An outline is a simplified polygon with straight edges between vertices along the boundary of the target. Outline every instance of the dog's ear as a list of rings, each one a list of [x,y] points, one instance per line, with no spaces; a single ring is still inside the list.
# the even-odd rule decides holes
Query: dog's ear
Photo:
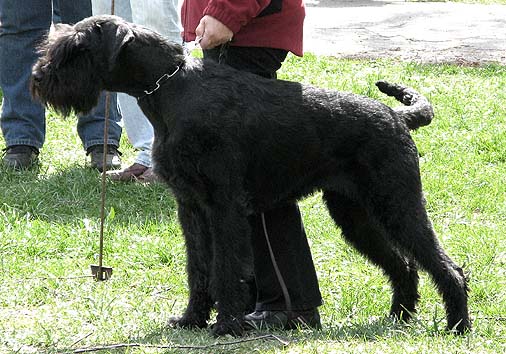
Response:
[[[56,69],[66,64],[70,60],[80,55],[83,51],[89,47],[89,42],[84,33],[74,32],[72,26],[65,24],[58,24],[53,26],[48,34],[45,42],[39,48],[39,52],[43,53],[44,51],[49,49],[51,51],[50,55],[53,59],[53,63]],[[54,43],[60,43],[57,45]]]
[[[115,26],[108,26],[104,30],[104,34],[111,37],[111,41],[105,41],[112,44],[108,52],[108,67],[110,71],[114,68],[118,56],[122,49],[130,42],[135,38],[132,30],[127,23],[120,23]]]
[[[72,31],[72,26],[68,24],[59,23],[52,25],[48,35],[49,39],[54,38],[56,38],[62,35],[71,31]]]

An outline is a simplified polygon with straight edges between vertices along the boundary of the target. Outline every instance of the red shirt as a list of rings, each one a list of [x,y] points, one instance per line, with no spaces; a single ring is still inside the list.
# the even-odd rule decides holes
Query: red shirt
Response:
[[[183,27],[183,40],[187,42],[195,40],[195,30],[204,15],[212,16],[228,27],[235,34],[230,45],[252,47],[264,47],[282,49],[290,51],[297,55],[302,56],[303,52],[303,23],[305,15],[305,10],[303,0],[281,0],[281,11],[259,17],[258,16],[271,2],[271,0],[184,0],[181,10],[181,20]]]

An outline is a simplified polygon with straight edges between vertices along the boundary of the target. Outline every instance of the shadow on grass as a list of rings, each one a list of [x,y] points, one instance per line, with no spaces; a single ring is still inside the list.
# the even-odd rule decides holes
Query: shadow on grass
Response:
[[[247,332],[243,337],[236,337],[228,336],[216,338],[212,336],[210,329],[200,329],[190,330],[167,327],[156,331],[151,332],[144,336],[130,339],[130,343],[136,343],[141,346],[150,346],[157,347],[171,353],[211,353],[215,354],[220,353],[240,353],[257,352],[276,351],[290,345],[293,339],[288,339],[289,332]],[[299,338],[295,340],[299,343]]]
[[[374,342],[387,337],[407,335],[412,331],[408,325],[396,323],[386,317],[367,323],[351,323],[341,326],[335,326],[321,330],[301,329],[286,331],[249,331],[243,337],[234,338],[229,336],[225,337],[214,338],[209,329],[191,330],[172,328],[168,326],[154,330],[142,336],[131,338],[119,352],[127,352],[127,345],[133,345],[140,347],[149,347],[161,349],[171,352],[190,352],[207,353],[256,352],[275,351],[292,346],[305,346],[313,342],[318,343],[326,341],[346,342],[352,340],[358,340],[362,342]]]
[[[94,170],[80,166],[72,166],[54,173],[46,173],[38,171],[13,171],[5,169],[0,169],[0,209],[14,209],[20,215],[27,215],[51,222],[72,222],[77,219],[88,218],[95,218],[100,216],[101,195],[101,174]],[[106,210],[109,215],[113,209],[116,223],[130,223],[140,220],[171,216],[175,213],[176,203],[169,189],[162,183],[143,184],[139,183],[127,183],[107,181],[106,186]]]
[[[410,327],[408,324],[396,322],[387,317],[382,317],[366,323],[355,323],[349,322],[343,325],[335,325],[325,330],[325,338],[333,340],[347,340],[351,338],[355,338],[367,341],[375,341],[383,337],[391,337],[393,333],[402,333],[408,331]]]
[[[243,353],[273,351],[289,346],[292,342],[284,334],[268,333],[260,333],[250,332],[241,337],[235,338],[231,336],[221,337],[217,338],[213,337],[208,329],[201,329],[189,330],[181,329],[166,328],[154,331],[143,336],[128,338],[127,341],[120,343],[119,342],[106,344],[85,346],[81,347],[73,346],[69,348],[54,349],[51,353],[68,353],[101,352],[105,351],[108,353],[129,353],[133,350],[158,350],[155,352],[172,353]]]

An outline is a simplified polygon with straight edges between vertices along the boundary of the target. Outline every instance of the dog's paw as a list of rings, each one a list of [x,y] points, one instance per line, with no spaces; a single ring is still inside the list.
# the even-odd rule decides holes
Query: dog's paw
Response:
[[[471,321],[467,317],[460,319],[457,321],[453,321],[449,320],[448,325],[446,329],[447,332],[452,333],[459,335],[464,335],[470,333],[472,329]]]
[[[206,328],[208,323],[204,320],[188,315],[184,314],[186,315],[184,315],[180,317],[173,317],[169,319],[169,326],[176,328],[184,328],[188,329],[195,328]]]
[[[222,336],[229,335],[236,337],[242,336],[244,333],[244,327],[242,322],[236,319],[229,319],[225,320],[220,320],[211,326],[212,334],[216,337]]]
[[[390,312],[390,317],[396,321],[407,322],[408,322],[413,318],[416,313],[416,310],[414,305],[409,306],[405,306],[401,304],[394,304],[391,309]]]

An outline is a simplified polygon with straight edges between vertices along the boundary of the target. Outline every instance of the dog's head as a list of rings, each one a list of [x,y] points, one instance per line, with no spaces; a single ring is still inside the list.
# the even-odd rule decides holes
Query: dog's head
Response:
[[[115,16],[94,16],[79,22],[73,26],[62,24],[55,25],[39,48],[40,57],[33,67],[31,86],[32,95],[46,105],[50,105],[67,116],[71,111],[82,112],[88,112],[97,104],[100,93],[105,87],[104,83],[113,73],[119,53],[128,43],[134,39],[134,35],[131,24]]]

